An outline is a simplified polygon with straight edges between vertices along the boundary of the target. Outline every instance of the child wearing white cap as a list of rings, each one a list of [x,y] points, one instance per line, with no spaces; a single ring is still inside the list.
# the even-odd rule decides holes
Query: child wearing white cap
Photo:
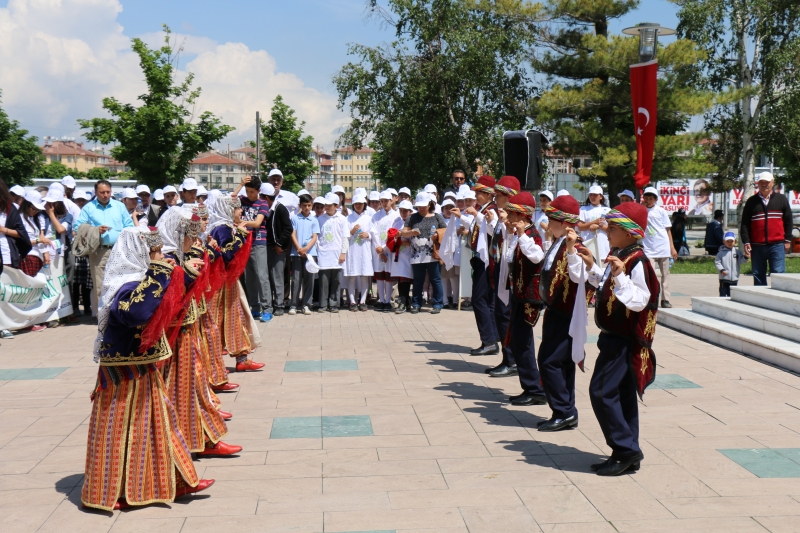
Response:
[[[366,300],[367,294],[371,284],[370,280],[374,272],[372,259],[371,218],[366,209],[366,195],[358,195],[353,198],[353,209],[347,218],[349,234],[349,247],[345,262],[343,274],[347,284],[351,311],[367,311]],[[357,291],[361,294],[360,301],[356,304],[355,295]]]
[[[389,261],[390,253],[386,247],[389,228],[393,227],[395,220],[399,217],[399,213],[392,209],[392,196],[389,191],[385,191],[379,195],[380,210],[375,213],[372,218],[370,231],[373,249],[373,269],[377,285],[378,301],[375,305],[375,310],[383,312],[392,310],[391,297],[393,286],[391,279],[391,265]]]
[[[324,198],[324,213],[318,217],[320,231],[318,245],[318,264],[320,269],[318,274],[319,292],[319,304],[318,313],[327,311],[338,314],[339,300],[340,277],[349,247],[348,230],[348,220],[338,211],[339,197],[335,192],[329,192]]]
[[[577,225],[580,235],[584,242],[595,239],[597,244],[597,251],[599,252],[598,261],[602,263],[608,255],[610,250],[607,235],[604,230],[607,225],[605,221],[604,216],[610,211],[603,193],[603,189],[598,185],[594,185],[589,188],[589,193],[585,205],[581,206],[579,215],[581,222]]]
[[[408,200],[402,200],[398,205],[399,216],[395,219],[392,226],[394,238],[391,246],[395,250],[390,252],[391,277],[398,285],[399,304],[394,314],[401,314],[411,310],[410,290],[413,279],[413,272],[411,264],[411,255],[412,251],[410,239],[401,236],[405,221],[409,218],[413,211],[413,204]]]

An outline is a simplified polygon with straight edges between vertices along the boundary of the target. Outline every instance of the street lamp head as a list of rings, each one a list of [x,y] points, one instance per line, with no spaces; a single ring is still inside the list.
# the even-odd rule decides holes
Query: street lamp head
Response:
[[[656,57],[658,35],[666,36],[673,35],[677,32],[672,29],[660,26],[658,23],[640,23],[633,27],[623,29],[622,33],[628,35],[639,35],[640,39],[639,46],[639,50],[640,62],[653,61]]]

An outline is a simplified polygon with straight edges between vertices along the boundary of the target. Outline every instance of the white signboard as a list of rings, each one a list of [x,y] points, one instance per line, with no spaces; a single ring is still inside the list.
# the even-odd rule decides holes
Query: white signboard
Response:
[[[50,266],[50,277],[46,277],[44,269],[34,277],[29,277],[20,270],[6,266],[0,276],[0,329],[17,330],[58,319],[73,314],[69,288],[64,270],[64,259],[57,256]]]

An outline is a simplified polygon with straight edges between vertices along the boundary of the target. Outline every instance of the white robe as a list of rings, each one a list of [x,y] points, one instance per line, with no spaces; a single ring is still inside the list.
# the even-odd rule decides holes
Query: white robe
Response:
[[[347,218],[347,230],[349,237],[349,247],[344,267],[343,276],[372,276],[374,273],[372,257],[372,242],[371,238],[362,239],[360,235],[362,232],[370,233],[371,227],[371,216],[364,210],[360,216],[353,210]],[[359,231],[353,235],[349,235],[352,229],[356,224],[360,225]]]
[[[388,234],[388,230],[392,227],[395,219],[400,217],[399,212],[391,210],[387,213],[384,209],[380,209],[372,218],[370,231],[372,240],[372,252],[373,268],[374,272],[383,272],[391,270],[390,263],[381,261],[379,255],[376,251],[377,247],[385,248]],[[390,252],[386,248],[383,255],[389,256]]]
[[[412,248],[410,241],[406,239],[402,239],[396,263],[394,253],[390,253],[391,276],[396,277],[413,278],[412,268],[410,262],[411,258]],[[401,232],[405,223],[399,215],[393,222],[392,227]]]

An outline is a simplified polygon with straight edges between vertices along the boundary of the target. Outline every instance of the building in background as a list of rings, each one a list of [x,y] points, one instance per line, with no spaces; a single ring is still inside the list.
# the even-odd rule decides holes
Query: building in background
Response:
[[[318,146],[310,154],[315,164],[315,169],[313,174],[307,177],[304,183],[304,187],[311,193],[312,197],[322,196],[331,191],[333,183],[333,176],[334,158],[330,153],[326,153],[322,147]]]
[[[206,152],[191,161],[187,177],[195,178],[198,183],[209,189],[217,189],[234,190],[244,176],[249,176],[255,172],[255,160],[244,157],[240,159],[230,158],[215,152]]]
[[[374,178],[370,165],[374,150],[366,147],[356,150],[351,145],[333,151],[333,185],[341,185],[344,189],[347,202],[351,201],[353,192],[358,187],[364,188],[368,192],[381,189],[380,181]]]
[[[98,166],[98,154],[85,148],[83,143],[77,142],[73,139],[57,140],[50,137],[44,137],[45,143],[41,148],[44,158],[44,163],[47,164],[54,162],[59,162],[72,169],[82,172],[86,172]]]

